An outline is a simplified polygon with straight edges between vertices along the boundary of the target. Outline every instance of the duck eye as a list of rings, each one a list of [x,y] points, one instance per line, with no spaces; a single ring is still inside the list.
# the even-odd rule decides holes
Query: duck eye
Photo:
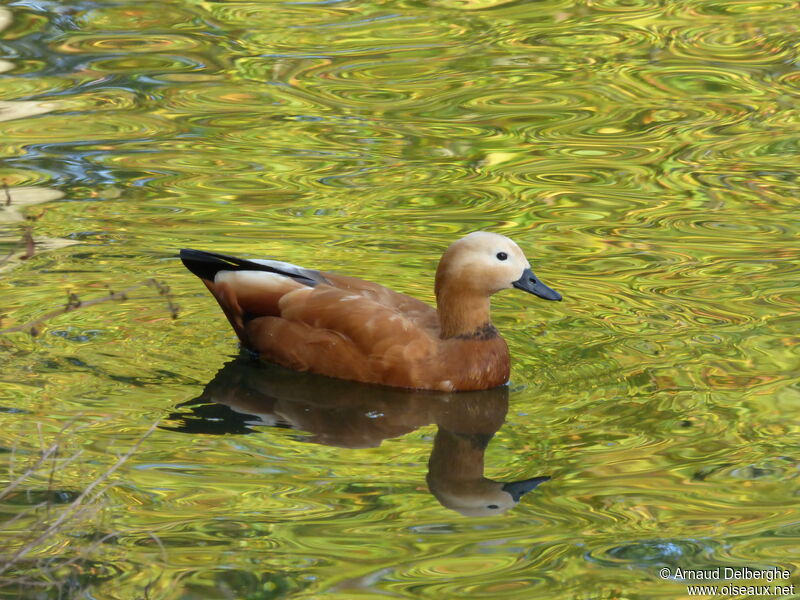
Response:
[[[495,509],[499,508],[499,506],[495,504],[492,504],[487,506],[488,509]]]
[[[497,259],[501,261],[503,261],[507,260],[508,256],[507,253],[503,252],[498,252],[496,256]]]

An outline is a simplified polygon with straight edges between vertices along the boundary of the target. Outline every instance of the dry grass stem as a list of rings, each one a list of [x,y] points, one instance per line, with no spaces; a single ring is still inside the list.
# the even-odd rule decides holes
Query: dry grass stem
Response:
[[[89,515],[92,511],[97,510],[97,503],[107,486],[101,487],[141,446],[157,427],[158,422],[154,422],[129,450],[104,472],[87,486],[52,522],[46,517],[38,523],[38,527],[33,527],[32,532],[17,551],[11,555],[0,559],[0,586],[4,586],[13,580],[1,577],[27,555],[71,523]],[[3,490],[0,498],[7,496],[11,489],[18,487],[25,478],[29,477],[51,457],[55,462],[59,446],[57,443],[45,448],[38,460]],[[70,462],[78,457],[72,456]],[[102,543],[102,538],[95,545]],[[49,501],[39,505],[45,504],[49,506]],[[52,472],[50,478],[52,485]]]
[[[148,286],[155,288],[161,296],[165,298],[168,309],[173,319],[177,318],[179,308],[174,302],[169,286],[162,282],[151,278],[117,292],[109,290],[109,295],[89,300],[82,300],[73,292],[69,292],[66,304],[61,308],[51,311],[39,318],[24,324],[0,330],[0,335],[23,331],[28,331],[33,337],[39,334],[39,326],[48,320],[75,310],[114,300],[127,300],[129,292]]]

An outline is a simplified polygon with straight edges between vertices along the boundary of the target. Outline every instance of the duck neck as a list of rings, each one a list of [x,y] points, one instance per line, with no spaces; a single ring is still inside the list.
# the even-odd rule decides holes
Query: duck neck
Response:
[[[428,464],[429,476],[439,481],[478,480],[484,479],[484,456],[486,448],[493,436],[491,433],[459,434],[447,430],[439,425]]]
[[[490,301],[488,296],[468,293],[462,290],[456,291],[445,287],[437,291],[437,310],[439,318],[441,331],[440,335],[442,339],[458,338],[459,337],[475,339],[488,339],[498,334],[491,322],[490,315]]]

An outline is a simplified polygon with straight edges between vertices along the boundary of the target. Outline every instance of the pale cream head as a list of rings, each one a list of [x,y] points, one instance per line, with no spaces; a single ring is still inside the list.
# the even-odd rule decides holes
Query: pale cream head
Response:
[[[470,234],[454,242],[444,253],[437,269],[436,278],[436,294],[449,283],[456,283],[462,290],[466,289],[480,294],[491,295],[498,291],[513,287],[513,283],[521,278],[525,270],[530,268],[530,264],[517,244],[505,236],[489,232],[479,231]]]
[[[486,479],[472,482],[470,486],[456,486],[452,489],[447,489],[446,483],[435,487],[429,477],[428,481],[431,492],[444,507],[458,512],[465,516],[479,517],[501,515],[518,504],[510,494],[502,489],[502,483]],[[466,489],[459,489],[459,487],[466,487]]]

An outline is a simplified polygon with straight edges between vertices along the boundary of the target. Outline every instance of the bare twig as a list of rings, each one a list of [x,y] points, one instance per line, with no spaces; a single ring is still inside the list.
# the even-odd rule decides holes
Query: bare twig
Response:
[[[54,488],[55,471],[58,457],[58,452],[59,448],[57,446],[54,454],[49,475],[48,484],[47,488],[48,492],[46,496],[46,512],[45,519],[48,520],[50,519],[51,504],[51,492]]]
[[[108,295],[83,302],[73,291],[69,293],[67,302],[64,307],[51,311],[39,318],[24,324],[0,330],[0,335],[27,330],[33,336],[38,335],[40,325],[50,319],[75,310],[114,300],[127,300],[129,292],[148,286],[154,287],[166,300],[173,319],[178,317],[178,307],[172,302],[172,295],[167,285],[154,279],[149,279],[117,292],[111,291]]]
[[[26,246],[26,239],[24,233],[21,239],[0,261],[0,267],[1,267],[11,260],[14,256],[22,247]]]
[[[4,489],[0,490],[0,501],[9,494],[23,481],[33,472],[37,470],[40,466],[58,450],[58,444],[55,443],[42,452],[38,460],[30,467],[13,481],[8,484]]]
[[[0,267],[1,267],[10,261],[16,253],[23,249],[24,249],[24,253],[18,259],[25,260],[32,258],[36,252],[36,244],[33,235],[31,226],[27,226],[23,228],[23,232],[20,239],[16,244],[0,261]]]
[[[7,181],[4,180],[2,186],[5,194],[6,200],[5,204],[6,206],[10,206],[12,202],[11,196],[9,188]]]
[[[82,304],[82,302],[74,292],[69,292],[68,295],[67,303],[65,307],[67,311],[79,308]]]
[[[11,556],[0,564],[0,575],[2,575],[27,554],[61,529],[67,523],[81,516],[91,509],[105,489],[96,489],[104,483],[139,449],[141,445],[152,433],[159,424],[156,420],[132,447],[99,477],[90,483],[78,497],[62,512],[60,516],[42,530],[35,532],[33,537]]]
[[[45,500],[36,504],[31,505],[25,510],[19,513],[13,517],[3,522],[3,529],[10,530],[13,524],[20,520],[30,516],[33,513],[46,506],[49,500]]]
[[[42,426],[40,422],[36,422],[37,431],[37,435],[39,442],[40,449],[44,449],[45,445],[44,437],[43,435]]]
[[[26,260],[33,257],[35,253],[35,245],[32,233],[32,228],[29,226],[24,229],[22,238],[25,245],[25,254],[21,258],[24,260]]]
[[[152,279],[153,284],[161,296],[165,297],[172,317],[175,320],[178,316],[179,307],[173,303],[172,298],[171,289],[168,284],[158,280]]]
[[[163,562],[166,563],[168,559],[167,558],[167,553],[162,541],[155,533],[149,531],[148,536],[155,541],[159,548],[161,552],[161,557]]]
[[[58,444],[55,444],[48,449],[48,454],[39,459],[35,464],[30,467],[19,477],[8,485],[7,487],[0,491],[0,501],[9,494],[23,481],[32,475],[42,464],[45,459],[53,455],[53,465],[55,468],[56,462],[56,457],[52,454],[57,454]],[[10,525],[16,521],[33,513],[43,506],[48,505],[50,501],[49,496],[46,501],[30,507],[8,520],[3,522],[1,529],[8,529]],[[84,450],[80,450],[58,463],[59,471],[64,469],[84,454]],[[48,489],[52,489],[52,476],[49,484]],[[56,453],[51,451],[55,447]]]

